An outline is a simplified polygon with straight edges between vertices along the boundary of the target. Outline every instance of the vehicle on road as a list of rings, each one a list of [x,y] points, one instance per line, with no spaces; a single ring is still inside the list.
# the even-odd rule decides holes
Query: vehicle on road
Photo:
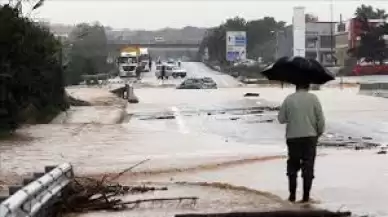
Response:
[[[142,72],[150,72],[151,68],[150,70],[150,64],[149,64],[151,60],[151,58],[150,56],[147,48],[140,48],[139,50],[140,54],[139,57],[140,65],[142,69]]]
[[[139,66],[139,57],[140,51],[138,47],[130,46],[123,48],[120,52],[120,56],[116,59],[119,75],[119,77],[123,78],[128,77],[135,77],[136,75],[136,70]]]
[[[174,65],[169,64],[165,64],[164,66],[166,66],[165,77],[168,78],[172,77],[175,78],[180,78],[178,77],[185,78],[187,75],[187,73],[185,69],[178,67]],[[156,66],[155,76],[159,79],[161,79],[161,70],[163,65],[159,65]]]
[[[254,66],[258,64],[258,62],[254,60],[249,59],[245,59],[247,60],[244,60],[234,63],[234,66],[248,66],[248,67],[250,66]]]
[[[204,84],[207,88],[211,89],[215,89],[217,88],[217,84],[216,83],[212,78],[208,77],[203,77],[205,78],[202,78]]]
[[[168,59],[167,64],[177,66],[177,62],[173,59]]]
[[[172,76],[172,71],[173,65],[165,64],[160,64],[162,65],[157,65],[155,73],[155,75],[158,79],[162,79],[162,75],[161,71],[163,66],[165,66],[166,67],[165,72],[165,78],[173,77]]]
[[[174,66],[173,68],[172,66],[172,71],[171,73],[173,78],[177,78],[179,77],[184,78],[188,75],[187,74],[186,70],[180,67]]]
[[[182,82],[177,88],[178,89],[217,89],[217,86],[213,79],[207,77],[205,78],[189,78]]]

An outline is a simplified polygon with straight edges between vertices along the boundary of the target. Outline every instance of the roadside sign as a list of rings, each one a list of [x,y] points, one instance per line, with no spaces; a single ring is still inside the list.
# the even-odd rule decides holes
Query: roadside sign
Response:
[[[226,34],[226,59],[229,61],[234,62],[232,61],[242,60],[246,59],[246,46],[247,42],[246,33],[245,31],[228,31]]]

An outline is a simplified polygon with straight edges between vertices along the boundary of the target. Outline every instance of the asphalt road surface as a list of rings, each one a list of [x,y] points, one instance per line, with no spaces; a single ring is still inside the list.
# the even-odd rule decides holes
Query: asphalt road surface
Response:
[[[218,88],[229,88],[238,87],[242,84],[232,77],[213,70],[207,67],[203,63],[193,62],[182,62],[182,68],[186,69],[187,73],[187,78],[194,78],[209,77],[213,79],[217,84]],[[153,86],[162,84],[162,81],[158,80],[155,76],[155,65],[152,71],[143,73],[142,78],[142,83],[147,84]],[[185,79],[179,78],[175,79],[171,78],[163,82],[163,84],[168,85],[175,86],[181,83]]]

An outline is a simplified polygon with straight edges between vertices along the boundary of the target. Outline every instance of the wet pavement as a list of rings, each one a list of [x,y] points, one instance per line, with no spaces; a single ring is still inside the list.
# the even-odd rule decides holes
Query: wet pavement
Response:
[[[170,180],[172,175],[177,179],[191,181],[219,181],[271,192],[283,197],[286,184],[284,174],[284,160],[273,160],[285,155],[284,134],[284,126],[277,123],[276,116],[276,108],[280,103],[294,89],[288,88],[251,88],[242,86],[232,78],[210,70],[200,63],[185,63],[189,76],[203,76],[212,77],[221,88],[213,90],[177,90],[173,88],[180,80],[167,80],[162,88],[157,88],[162,84],[154,77],[152,72],[145,74],[142,82],[138,84],[135,93],[140,100],[140,104],[128,104],[125,111],[127,118],[120,124],[113,120],[120,111],[107,106],[70,109],[71,116],[63,121],[45,125],[25,126],[17,133],[28,139],[0,141],[1,174],[23,174],[42,170],[44,166],[67,162],[71,162],[79,173],[96,174],[119,172],[144,159],[152,159],[133,172],[150,172],[137,177],[152,180],[164,174],[163,181]],[[373,190],[368,189],[368,185],[376,180],[380,182],[388,182],[385,164],[374,159],[384,159],[385,155],[375,155],[375,151],[356,152],[347,150],[320,149],[320,153],[338,156],[345,155],[345,160],[329,160],[323,164],[318,163],[317,187],[316,197],[332,207],[338,208],[343,204],[355,209],[374,211],[380,213],[387,211],[378,205],[380,199],[386,199],[384,195],[372,198],[381,189],[377,184]],[[388,100],[381,98],[358,95],[358,90],[354,88],[347,88],[343,90],[336,88],[324,88],[320,91],[315,92],[321,100],[327,119],[329,141],[347,140],[347,142],[362,141],[379,144],[388,144]],[[355,202],[341,194],[356,190],[360,199]],[[377,172],[365,177],[359,174],[357,168],[370,172],[375,168]],[[260,93],[260,97],[243,97],[247,92]],[[337,194],[335,189],[342,188],[347,182],[350,187]],[[132,176],[122,177],[124,182],[134,181]],[[91,93],[78,92],[78,96],[87,96]],[[331,157],[326,156],[319,159],[323,162]],[[272,155],[272,160],[265,159]],[[364,163],[363,167],[356,163]]]

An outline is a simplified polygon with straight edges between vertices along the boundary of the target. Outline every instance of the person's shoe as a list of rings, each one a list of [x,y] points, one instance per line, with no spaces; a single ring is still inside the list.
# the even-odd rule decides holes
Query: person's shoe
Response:
[[[289,196],[288,201],[294,203],[296,200],[296,195],[291,193]]]
[[[288,200],[291,202],[295,202],[296,200],[296,195],[297,181],[297,177],[293,176],[290,176],[288,177],[289,181],[289,192],[290,192]]]
[[[310,196],[309,192],[304,192],[303,195],[302,202],[304,203],[308,203],[310,200]]]
[[[308,203],[310,200],[310,192],[312,185],[312,178],[304,178],[303,181],[303,194],[302,201],[306,203]]]

